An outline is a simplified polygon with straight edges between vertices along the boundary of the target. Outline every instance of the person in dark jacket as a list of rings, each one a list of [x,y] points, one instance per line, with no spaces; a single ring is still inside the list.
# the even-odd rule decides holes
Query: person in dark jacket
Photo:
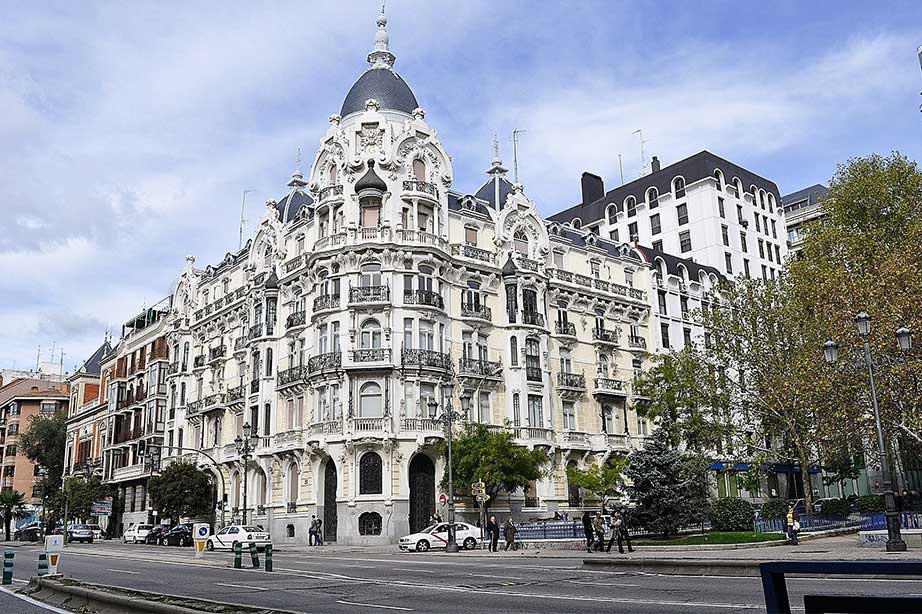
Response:
[[[585,510],[582,517],[582,521],[584,529],[584,533],[586,538],[586,544],[587,552],[591,552],[594,539],[594,533],[592,523],[592,518],[589,511]]]
[[[494,516],[490,516],[486,528],[490,541],[490,552],[497,552],[498,548],[498,543],[500,532],[500,528]]]
[[[504,551],[508,551],[515,541],[515,536],[518,530],[516,526],[515,526],[511,517],[508,517],[506,522],[503,527],[504,531],[505,542],[506,542],[505,546]]]

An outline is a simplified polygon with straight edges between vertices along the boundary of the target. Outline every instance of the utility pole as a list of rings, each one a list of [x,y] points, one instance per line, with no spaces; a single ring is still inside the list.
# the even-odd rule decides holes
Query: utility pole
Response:
[[[243,193],[240,218],[239,235],[238,252],[242,247],[242,242],[244,226],[246,220],[244,216],[245,212],[245,202],[248,193],[256,192],[252,189],[245,189]]]
[[[622,166],[622,154],[618,153],[619,165],[619,169],[620,173],[621,185],[624,185],[623,164]]]
[[[646,164],[645,151],[644,146],[647,141],[643,139],[643,134],[642,129],[638,129],[631,134],[639,134],[640,138],[640,144],[642,164],[641,175],[645,174]]]
[[[523,129],[514,129],[512,133],[513,152],[514,164],[514,179],[515,183],[519,182],[518,168],[517,157],[517,147],[518,135],[527,131]]]

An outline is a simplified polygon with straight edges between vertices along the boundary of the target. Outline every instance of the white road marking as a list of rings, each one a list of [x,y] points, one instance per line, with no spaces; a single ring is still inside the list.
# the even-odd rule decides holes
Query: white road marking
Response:
[[[39,608],[58,614],[72,614],[72,613],[62,609],[57,608],[36,600],[30,597],[14,592],[0,586],[0,591],[8,594],[16,598],[24,601]]]
[[[435,574],[439,572],[432,570],[415,569],[408,568],[390,568],[396,571],[405,571],[417,573],[422,573]]]
[[[407,611],[413,611],[411,608],[373,604],[362,603],[345,601],[343,600],[339,600],[335,603],[355,606],[375,608],[394,610]]]
[[[521,580],[524,578],[518,577],[504,576],[481,574],[467,573],[466,576],[471,577],[477,577],[494,579],[517,580]]]
[[[364,565],[344,564],[339,566],[344,567],[355,568],[370,569],[376,569],[378,568],[374,566]]]
[[[578,580],[568,580],[569,583],[585,585],[596,586],[602,586],[625,587],[639,587],[642,586],[637,584],[621,583],[617,583],[601,582],[593,580],[580,581]]]
[[[106,569],[106,571],[127,574],[136,575],[140,575],[141,572],[135,571],[126,570],[118,569]]]
[[[267,591],[271,589],[264,587],[253,586],[239,584],[225,583],[215,583],[215,585],[227,587],[248,589],[260,591]]]

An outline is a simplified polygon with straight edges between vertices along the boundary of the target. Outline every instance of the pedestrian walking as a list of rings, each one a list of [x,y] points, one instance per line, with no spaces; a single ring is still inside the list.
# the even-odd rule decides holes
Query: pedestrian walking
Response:
[[[496,520],[495,516],[490,516],[489,520],[486,527],[490,542],[490,552],[497,552],[498,548],[498,543],[500,532],[500,527]]]
[[[316,545],[322,546],[324,541],[323,536],[323,520],[318,517],[317,522]]]
[[[513,545],[515,541],[515,536],[518,530],[513,522],[512,517],[508,517],[504,525],[504,536],[506,544],[505,545],[504,551],[508,551]]]
[[[315,546],[317,539],[317,520],[316,515],[312,515],[309,527],[309,546]]]
[[[594,541],[594,533],[592,525],[592,519],[589,511],[585,510],[582,517],[582,521],[586,540],[586,546],[587,552],[590,552]]]
[[[623,544],[626,543],[629,553],[634,552],[630,540],[628,525],[628,520],[624,512],[620,511],[617,513],[620,524],[618,530],[617,540],[619,551],[620,553],[624,554]]]
[[[600,512],[596,512],[593,521],[592,526],[596,541],[595,542],[595,550],[602,553],[605,542],[605,529]]]
[[[799,514],[795,509],[794,505],[790,505],[786,518],[786,522],[788,537],[791,545],[798,545],[798,535],[800,528]]]

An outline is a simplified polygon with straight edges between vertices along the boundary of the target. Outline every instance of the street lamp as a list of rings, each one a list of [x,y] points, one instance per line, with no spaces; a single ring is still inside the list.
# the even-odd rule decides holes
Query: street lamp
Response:
[[[448,520],[449,524],[448,535],[448,541],[446,545],[446,552],[453,553],[459,552],[459,548],[456,542],[454,497],[453,488],[452,443],[453,422],[458,419],[463,419],[462,415],[454,411],[451,406],[451,401],[454,385],[449,381],[444,383],[442,387],[447,400],[443,402],[442,413],[436,420],[444,425],[446,433],[447,447],[448,477]],[[430,399],[428,405],[431,415],[435,413],[438,405],[434,399]]]
[[[254,449],[251,443],[251,425],[247,422],[242,427],[243,433],[243,437],[238,435],[234,441],[237,451],[241,458],[243,463],[243,525],[247,525],[247,465]]]
[[[881,458],[881,476],[884,493],[888,539],[886,546],[887,552],[900,552],[908,550],[900,532],[900,516],[896,508],[889,463],[879,410],[874,374],[874,361],[868,339],[871,330],[870,317],[866,312],[862,311],[855,316],[854,320],[858,333],[862,340],[864,365],[867,369],[875,421]],[[912,331],[905,327],[900,327],[895,334],[899,349],[904,352],[909,351],[912,346]],[[835,364],[839,357],[839,347],[831,338],[823,345],[825,361],[830,364]],[[882,357],[888,362],[899,362],[901,359],[889,359]]]

